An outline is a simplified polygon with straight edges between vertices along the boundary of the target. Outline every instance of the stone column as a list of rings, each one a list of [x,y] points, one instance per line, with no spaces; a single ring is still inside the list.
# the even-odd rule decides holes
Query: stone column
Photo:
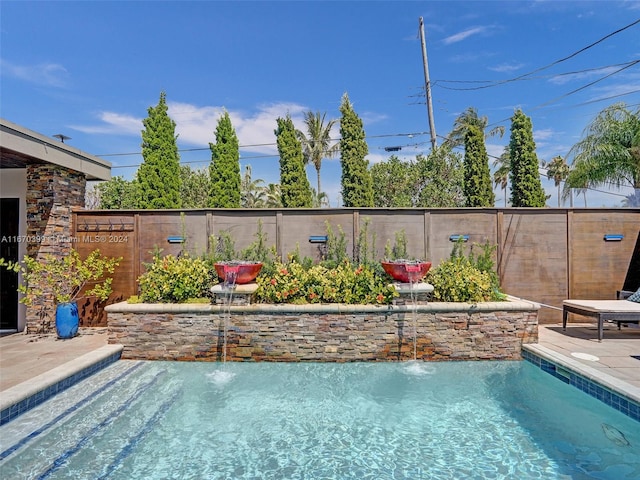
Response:
[[[27,166],[27,193],[26,197],[27,211],[27,254],[36,257],[48,253],[60,258],[68,254],[73,247],[72,210],[79,207],[84,207],[86,182],[85,174],[51,164],[32,164]],[[55,330],[55,311],[52,297],[43,297],[27,308],[26,333],[47,333]]]

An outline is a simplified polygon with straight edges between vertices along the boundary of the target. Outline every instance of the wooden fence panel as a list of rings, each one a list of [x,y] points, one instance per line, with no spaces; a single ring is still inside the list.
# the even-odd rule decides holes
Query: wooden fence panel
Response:
[[[569,270],[570,281],[568,294],[572,298],[615,299],[617,290],[621,291],[640,229],[640,214],[624,210],[613,212],[604,209],[603,211],[574,211],[570,217],[569,237],[568,241],[571,246],[571,258]],[[620,234],[624,237],[619,241],[605,241],[605,235]]]
[[[498,244],[499,253],[498,266],[502,286],[505,292],[514,296],[535,301],[560,308],[563,300],[567,298],[567,265],[566,212],[536,210],[528,211],[519,210],[512,213],[505,210],[502,216],[501,234]],[[561,312],[551,309],[542,309],[539,314],[541,323],[561,320]]]
[[[616,291],[622,287],[640,229],[640,209],[349,209],[216,209],[181,211],[81,211],[74,213],[75,242],[82,256],[99,247],[104,254],[124,257],[114,281],[114,299],[126,298],[137,293],[136,279],[143,271],[143,263],[151,260],[154,248],[161,248],[164,254],[179,254],[184,248],[197,256],[211,249],[211,238],[225,231],[231,234],[237,251],[243,250],[255,240],[260,221],[269,245],[275,245],[282,259],[299,248],[301,255],[319,259],[318,244],[308,243],[311,235],[326,235],[326,221],[330,224],[334,234],[339,235],[338,225],[344,230],[348,254],[351,255],[365,221],[369,222],[369,241],[376,235],[376,258],[383,259],[386,240],[393,244],[396,232],[405,231],[409,255],[430,261],[436,266],[450,255],[453,246],[450,235],[468,235],[468,244],[489,242],[497,246],[495,260],[503,289],[506,293],[559,308],[565,298],[600,299],[615,298]],[[540,311],[540,323],[559,322],[562,313],[549,307]],[[605,242],[604,234],[621,234],[623,239],[617,242]],[[186,236],[186,243],[170,243],[168,238]]]

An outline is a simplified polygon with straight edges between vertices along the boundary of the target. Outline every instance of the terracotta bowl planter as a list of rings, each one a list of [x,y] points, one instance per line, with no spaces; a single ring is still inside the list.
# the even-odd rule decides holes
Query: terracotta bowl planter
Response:
[[[389,262],[381,262],[382,266],[386,273],[390,275],[395,280],[403,283],[418,282],[426,275],[432,265],[431,262],[391,261]]]
[[[214,265],[217,274],[220,280],[225,281],[232,281],[235,274],[235,284],[246,284],[255,280],[262,267],[262,263],[258,262],[221,262]]]

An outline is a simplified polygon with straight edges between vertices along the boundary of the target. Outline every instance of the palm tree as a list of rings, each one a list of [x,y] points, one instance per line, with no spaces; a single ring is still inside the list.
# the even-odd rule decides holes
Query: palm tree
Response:
[[[310,111],[304,114],[305,118],[304,121],[307,128],[308,137],[302,131],[297,131],[298,137],[302,145],[305,164],[312,163],[316,169],[317,175],[317,191],[318,196],[322,192],[321,185],[320,171],[323,158],[330,158],[338,153],[339,146],[338,142],[330,146],[332,140],[330,136],[332,127],[338,121],[334,119],[329,121],[325,124],[326,113],[322,114],[319,112],[314,113]]]
[[[623,207],[634,208],[640,208],[640,189],[636,189],[634,193],[631,194],[626,196],[624,200],[622,201],[622,205]]]
[[[265,207],[270,208],[277,208],[282,207],[280,184],[269,183],[267,187],[264,188],[265,202]]]
[[[453,129],[449,134],[445,142],[453,148],[464,145],[465,134],[470,126],[475,126],[484,132],[488,125],[488,116],[479,117],[477,111],[474,107],[470,107],[458,116],[454,122]],[[489,137],[497,135],[501,138],[505,132],[505,126],[497,126],[489,130],[485,135],[485,137]]]
[[[493,177],[494,185],[497,186],[499,185],[505,194],[505,208],[507,205],[507,200],[506,189],[508,185],[509,176],[510,170],[510,163],[509,148],[505,147],[502,155],[494,160],[493,165],[495,167],[499,167],[494,172]]]
[[[311,188],[313,198],[312,207],[315,208],[329,207],[330,205],[329,198],[326,192],[320,192],[320,194],[316,193],[315,189]]]
[[[625,103],[618,103],[602,110],[585,130],[582,139],[575,145],[571,149],[568,156],[572,161],[572,167],[565,183],[565,197],[572,188],[586,188],[604,186],[619,188],[623,186],[632,186],[636,192],[640,189],[640,108],[633,112],[627,109]]]
[[[547,169],[547,179],[553,179],[555,185],[558,189],[558,207],[560,207],[561,199],[561,193],[560,184],[566,179],[569,174],[569,167],[566,162],[562,156],[555,156],[549,163],[542,161],[542,167]]]
[[[252,180],[252,169],[250,165],[245,165],[245,172],[241,180],[241,205],[245,208],[260,208],[264,206],[265,202],[265,196],[264,187],[261,185],[265,182],[261,179]]]

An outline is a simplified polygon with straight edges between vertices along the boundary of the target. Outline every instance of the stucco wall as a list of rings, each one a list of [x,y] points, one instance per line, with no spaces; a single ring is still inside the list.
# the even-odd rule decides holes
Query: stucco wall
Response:
[[[227,361],[386,361],[409,360],[414,358],[414,324],[417,332],[416,357],[423,360],[513,360],[521,358],[521,345],[538,341],[537,305],[526,302],[497,302],[480,304],[460,304],[432,303],[417,306],[415,313],[411,306],[323,305],[255,305],[224,307],[213,305],[116,304],[107,306],[109,343],[124,345],[122,358],[132,359],[203,361],[222,360],[225,324],[227,332]]]

